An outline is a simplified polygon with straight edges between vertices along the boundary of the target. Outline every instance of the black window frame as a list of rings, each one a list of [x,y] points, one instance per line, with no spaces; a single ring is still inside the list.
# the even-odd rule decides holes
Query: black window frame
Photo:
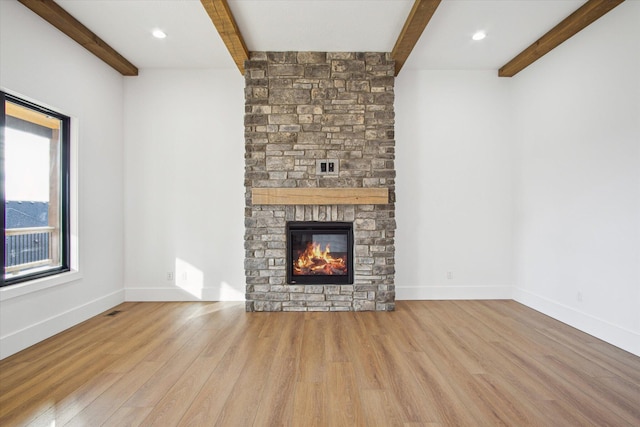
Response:
[[[71,251],[70,226],[71,222],[70,195],[71,141],[71,118],[58,112],[10,94],[0,90],[0,199],[2,203],[0,215],[0,222],[2,229],[3,241],[1,257],[2,263],[2,273],[0,277],[0,287],[23,283],[37,279],[53,276],[70,271]],[[5,145],[6,111],[5,107],[7,101],[12,103],[47,115],[60,120],[60,184],[60,194],[59,198],[61,206],[60,231],[60,265],[46,270],[26,274],[13,278],[5,279],[6,255],[6,221],[5,214],[6,210],[5,189]]]

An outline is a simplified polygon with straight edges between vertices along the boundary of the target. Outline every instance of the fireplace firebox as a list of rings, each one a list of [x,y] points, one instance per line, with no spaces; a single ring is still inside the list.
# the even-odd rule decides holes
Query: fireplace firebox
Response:
[[[288,222],[286,226],[287,242],[287,283],[292,284],[353,284],[354,277],[353,268],[353,224],[346,222],[317,222]]]

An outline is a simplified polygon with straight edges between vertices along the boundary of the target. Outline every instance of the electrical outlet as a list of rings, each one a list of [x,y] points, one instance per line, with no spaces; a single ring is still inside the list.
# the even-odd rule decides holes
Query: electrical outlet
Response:
[[[316,159],[316,175],[321,176],[339,176],[339,159]]]
[[[453,272],[449,271],[448,273],[447,271],[447,278],[448,280],[452,280],[453,278]]]
[[[174,273],[172,272],[167,272],[166,275],[166,280],[169,281],[173,281],[174,279]]]

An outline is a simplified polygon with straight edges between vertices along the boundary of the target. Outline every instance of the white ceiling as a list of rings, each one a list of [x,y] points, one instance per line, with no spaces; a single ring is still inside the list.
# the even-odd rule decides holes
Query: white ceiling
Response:
[[[413,0],[227,0],[249,50],[261,51],[391,51],[413,4]],[[229,53],[199,0],[55,0],[67,11],[139,68],[236,68]],[[583,4],[586,0],[443,0],[406,63],[404,68],[439,69],[485,69],[496,70]],[[153,39],[151,32],[155,27],[164,30],[169,37],[162,40]],[[471,35],[478,30],[487,31],[487,38],[479,42],[471,41]]]

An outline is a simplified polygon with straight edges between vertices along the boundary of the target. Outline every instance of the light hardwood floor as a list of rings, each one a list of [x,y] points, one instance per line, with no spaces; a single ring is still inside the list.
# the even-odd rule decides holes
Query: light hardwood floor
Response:
[[[0,425],[49,426],[150,425],[161,426],[314,426],[496,426],[640,426],[640,359],[512,301],[399,301],[395,313],[245,313],[243,303],[124,303],[114,309],[122,311],[114,316],[100,315],[0,362]]]

